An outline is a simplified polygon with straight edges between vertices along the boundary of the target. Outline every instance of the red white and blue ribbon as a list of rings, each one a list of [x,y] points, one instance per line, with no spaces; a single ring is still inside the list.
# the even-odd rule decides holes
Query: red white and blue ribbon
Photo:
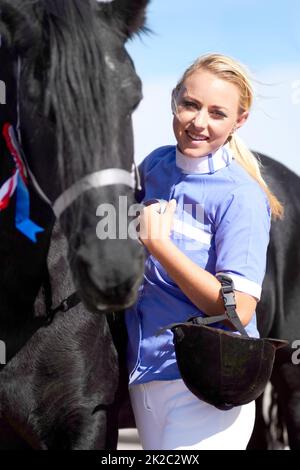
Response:
[[[11,156],[14,160],[15,166],[11,177],[6,180],[0,188],[0,212],[7,208],[12,197],[16,192],[16,209],[15,220],[16,228],[33,242],[37,242],[36,235],[44,230],[36,224],[30,219],[30,198],[28,188],[28,178],[26,168],[22,159],[21,154],[15,134],[13,126],[9,123],[5,123],[2,131],[6,144]]]

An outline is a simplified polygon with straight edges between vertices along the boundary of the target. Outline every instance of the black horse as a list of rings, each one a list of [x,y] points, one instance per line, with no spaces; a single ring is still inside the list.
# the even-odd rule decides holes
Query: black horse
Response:
[[[258,305],[257,312],[258,326],[261,336],[289,340],[289,346],[277,351],[271,380],[274,390],[271,405],[277,404],[277,413],[271,415],[266,421],[262,397],[257,402],[257,416],[255,428],[248,448],[257,449],[275,448],[281,442],[284,446],[284,428],[286,428],[288,437],[288,444],[291,449],[300,449],[300,366],[299,362],[300,316],[300,250],[299,231],[300,209],[300,178],[282,164],[263,155],[259,155],[264,168],[264,176],[274,193],[283,204],[285,209],[284,219],[272,222],[271,229],[270,243],[268,249],[266,276],[264,280],[261,300]]]
[[[116,311],[133,303],[143,270],[143,251],[135,238],[118,234],[99,241],[98,225],[104,203],[116,209],[116,221],[118,225],[121,204],[125,213],[134,202],[135,185],[132,178],[133,148],[131,114],[141,98],[141,86],[125,47],[126,40],[143,26],[146,0],[6,0],[0,0],[0,83],[5,85],[5,104],[1,98],[0,111],[0,339],[6,348],[5,361],[0,360],[0,448],[83,449],[116,447],[117,430],[112,407],[118,378],[117,359],[105,315],[105,311]],[[54,280],[47,268],[47,253],[51,257],[67,251],[75,285],[61,256],[56,260],[59,287],[50,292]],[[34,303],[42,285],[45,293],[45,308],[34,312]],[[53,233],[54,213],[59,220],[64,236],[57,225]],[[136,214],[126,218],[125,232]],[[53,242],[49,251],[51,233]]]
[[[58,313],[50,325],[44,319],[45,311],[78,289],[87,306],[94,312],[125,306],[134,300],[134,293],[141,274],[142,258],[141,251],[136,242],[117,239],[99,243],[95,236],[96,209],[103,201],[117,207],[120,193],[127,197],[128,204],[133,201],[132,191],[123,184],[94,188],[80,195],[69,208],[55,203],[62,192],[87,175],[99,170],[114,167],[130,170],[132,151],[130,114],[140,99],[140,87],[124,48],[124,41],[142,25],[145,1],[116,0],[105,3],[88,0],[14,0],[6,1],[0,0],[1,16],[0,83],[6,85],[6,105],[0,105],[1,139],[0,186],[15,170],[14,152],[25,155],[31,175],[28,182],[31,218],[43,231],[37,235],[37,244],[25,237],[32,234],[17,221],[18,192],[9,203],[7,197],[0,208],[0,281],[0,340],[6,347],[6,366],[0,371],[0,448],[87,449],[116,447],[118,407],[123,396],[121,387],[116,395],[118,361],[105,316],[92,314],[77,303],[67,312]],[[259,329],[263,335],[292,340],[298,339],[299,273],[299,256],[297,230],[300,208],[299,178],[277,162],[261,155],[269,185],[286,206],[285,220],[273,223],[263,295],[258,310]],[[293,347],[278,352],[272,379],[278,393],[281,412],[286,420],[291,448],[299,448],[299,366],[292,361]],[[112,331],[119,350],[119,360],[123,361],[126,337],[121,335],[122,324],[112,320]],[[57,226],[53,229],[54,217],[49,201],[59,214],[63,209],[60,219],[67,241]],[[63,253],[68,250],[75,281],[74,287]],[[253,447],[260,448],[268,444],[261,432]],[[120,384],[126,389],[126,369],[122,363]],[[34,315],[33,304],[43,283],[45,293],[37,298]],[[47,254],[52,272],[48,273],[46,260]],[[57,285],[51,294],[51,285],[55,280]],[[259,425],[263,424],[262,415],[258,413]]]

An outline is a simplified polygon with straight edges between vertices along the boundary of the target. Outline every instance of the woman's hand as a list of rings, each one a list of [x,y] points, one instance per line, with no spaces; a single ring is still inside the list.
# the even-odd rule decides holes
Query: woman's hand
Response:
[[[145,207],[141,213],[139,218],[140,226],[140,240],[162,265],[169,275],[182,291],[195,305],[200,310],[204,312],[208,315],[216,315],[224,312],[224,304],[220,294],[220,290],[221,284],[214,275],[199,266],[195,263],[176,246],[169,238],[176,206],[176,200],[171,200],[167,205],[166,210],[163,214],[159,214],[160,204],[156,203]],[[249,295],[242,292],[235,291],[237,306],[237,312],[244,326],[248,324],[252,317],[257,303],[256,299]]]
[[[169,239],[173,221],[174,213],[176,209],[176,200],[173,199],[167,203],[166,208],[163,214],[159,214],[160,208],[160,203],[155,203],[145,207],[141,213],[139,220],[140,226],[140,235],[139,237],[141,241],[153,255],[156,249],[156,248],[164,242]]]

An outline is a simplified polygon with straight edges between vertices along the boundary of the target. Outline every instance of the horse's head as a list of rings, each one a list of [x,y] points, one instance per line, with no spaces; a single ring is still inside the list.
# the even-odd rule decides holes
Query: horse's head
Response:
[[[76,286],[88,309],[100,311],[116,310],[126,307],[134,302],[143,271],[143,251],[135,236],[135,218],[138,212],[134,197],[134,191],[137,187],[133,162],[133,144],[131,114],[141,99],[141,84],[125,48],[125,43],[129,36],[142,27],[147,0],[34,0],[27,2],[20,0],[0,1],[0,9],[2,13],[1,32],[13,58],[16,90],[18,94],[17,117],[19,124],[19,136],[31,175],[31,179],[40,195],[52,205],[69,242],[69,260]]]

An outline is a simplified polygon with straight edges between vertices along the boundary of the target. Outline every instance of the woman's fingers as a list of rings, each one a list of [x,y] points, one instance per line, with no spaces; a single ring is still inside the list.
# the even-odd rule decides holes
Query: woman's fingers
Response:
[[[176,209],[177,204],[175,199],[173,199],[169,201],[166,207],[166,212],[167,212],[172,215],[173,215]]]
[[[148,242],[150,243],[156,240],[160,240],[169,238],[173,220],[174,213],[176,209],[176,200],[172,200],[164,203],[154,203],[148,206],[144,207],[139,219],[140,225],[140,239],[146,246]]]

